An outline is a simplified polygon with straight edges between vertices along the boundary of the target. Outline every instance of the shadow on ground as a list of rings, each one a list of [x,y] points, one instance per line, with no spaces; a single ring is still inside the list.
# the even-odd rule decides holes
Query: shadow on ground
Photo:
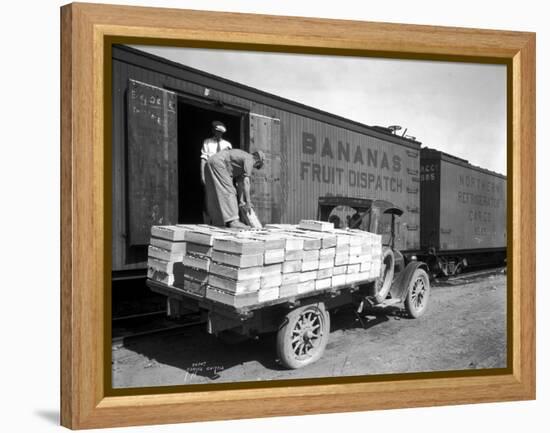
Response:
[[[58,425],[60,424],[60,415],[58,410],[49,410],[42,409],[34,411],[36,412],[34,413],[39,417],[43,419],[51,424]]]
[[[139,337],[127,339],[124,344],[125,348],[158,363],[171,366],[184,371],[191,375],[204,377],[214,381],[218,379],[223,371],[254,361],[271,371],[280,371],[286,369],[277,361],[276,346],[276,333],[265,334],[255,339],[249,339],[241,342],[230,344],[206,332],[205,325],[180,330],[174,334],[143,338]],[[368,329],[388,321],[391,316],[402,314],[398,308],[389,308],[383,309],[371,308],[367,309],[360,315],[356,314],[351,306],[348,306],[331,312],[331,334],[338,331],[348,331],[358,329]]]

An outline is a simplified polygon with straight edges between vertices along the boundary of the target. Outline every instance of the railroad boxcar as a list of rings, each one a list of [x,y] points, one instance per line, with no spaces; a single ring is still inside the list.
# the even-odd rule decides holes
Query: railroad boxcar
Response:
[[[112,270],[114,279],[141,277],[145,275],[150,226],[180,223],[201,223],[203,219],[203,193],[200,181],[200,150],[203,139],[210,136],[212,120],[224,121],[228,130],[224,137],[236,148],[253,151],[259,149],[267,154],[267,164],[252,178],[252,201],[262,223],[293,223],[316,217],[319,196],[338,196],[387,200],[406,211],[395,228],[395,248],[404,251],[418,251],[420,244],[420,141],[394,134],[386,128],[372,127],[347,119],[124,46],[114,46],[112,52]]]
[[[496,264],[503,263],[506,257],[507,240],[506,235],[507,224],[506,211],[506,176],[469,164],[468,161],[430,148],[422,148],[421,153],[420,178],[421,182],[420,208],[421,212],[421,259],[427,262],[432,272],[447,275],[454,275],[468,266],[484,264]]]

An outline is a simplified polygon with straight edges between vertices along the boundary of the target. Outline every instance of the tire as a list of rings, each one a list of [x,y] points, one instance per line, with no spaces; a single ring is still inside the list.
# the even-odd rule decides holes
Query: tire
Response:
[[[374,296],[376,303],[382,303],[386,298],[391,288],[393,280],[394,274],[395,258],[393,252],[390,248],[385,248],[382,253],[381,263],[382,261],[381,270],[381,276],[375,281],[375,285],[374,287],[375,291]]]
[[[428,274],[423,269],[419,268],[415,270],[407,288],[407,294],[404,305],[406,312],[410,318],[419,318],[425,313],[428,303],[431,289]]]
[[[329,314],[326,310],[323,303],[318,303],[298,308],[288,313],[285,318],[283,326],[278,330],[276,346],[277,346],[277,354],[283,366],[292,369],[297,369],[316,362],[322,355],[328,341],[330,330],[330,318]]]

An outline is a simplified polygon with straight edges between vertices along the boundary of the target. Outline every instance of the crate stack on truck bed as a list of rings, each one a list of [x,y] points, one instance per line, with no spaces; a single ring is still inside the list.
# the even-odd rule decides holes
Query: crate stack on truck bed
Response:
[[[303,219],[298,225],[282,224],[268,224],[263,229],[240,231],[203,225],[154,226],[151,231],[148,266],[148,279],[178,288],[194,295],[237,308],[246,307],[292,297],[371,281],[377,278],[380,273],[382,247],[381,236],[358,230],[336,230],[331,223]]]

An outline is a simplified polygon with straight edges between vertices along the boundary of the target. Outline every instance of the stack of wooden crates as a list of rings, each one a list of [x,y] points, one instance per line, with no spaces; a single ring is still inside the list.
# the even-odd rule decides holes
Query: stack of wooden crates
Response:
[[[148,278],[218,302],[239,308],[304,294],[373,280],[380,275],[382,246],[380,235],[362,231],[334,229],[332,223],[302,219],[299,225],[281,224],[268,224],[263,229],[240,231],[203,225],[153,226],[149,249]]]

